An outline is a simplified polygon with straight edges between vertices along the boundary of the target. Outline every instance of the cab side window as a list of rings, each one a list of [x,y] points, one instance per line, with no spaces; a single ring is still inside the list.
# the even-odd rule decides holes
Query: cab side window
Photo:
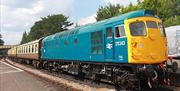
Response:
[[[166,37],[166,36],[165,30],[162,24],[160,23],[158,23],[158,26],[160,30],[161,36]]]
[[[125,31],[124,25],[119,25],[121,26],[116,26],[115,29],[115,37],[117,38],[126,36]]]

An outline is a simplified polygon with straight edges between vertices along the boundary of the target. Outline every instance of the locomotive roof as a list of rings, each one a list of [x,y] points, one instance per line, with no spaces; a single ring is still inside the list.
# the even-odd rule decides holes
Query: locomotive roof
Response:
[[[112,23],[113,21],[113,23],[115,22],[122,21],[122,24],[124,24],[124,20],[132,18],[140,17],[144,16],[148,16],[155,17],[154,11],[150,10],[146,10],[142,9],[142,10],[133,11],[128,13],[122,14],[118,16],[107,19],[93,23],[88,24],[78,27],[70,29],[67,31],[60,32],[46,37],[45,36],[44,40],[48,40],[47,41],[52,39],[56,37],[68,36],[70,34],[79,33],[77,34],[83,33],[97,31],[96,28],[100,26],[101,26]],[[95,30],[90,29],[92,30],[89,29],[92,28],[96,29]]]

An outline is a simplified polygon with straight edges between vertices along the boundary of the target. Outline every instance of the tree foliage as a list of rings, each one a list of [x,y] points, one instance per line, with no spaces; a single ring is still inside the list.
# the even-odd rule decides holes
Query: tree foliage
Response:
[[[98,21],[109,18],[115,16],[119,14],[119,9],[123,7],[118,4],[116,5],[109,4],[109,5],[104,7],[102,6],[98,9],[97,14],[96,20]]]
[[[164,25],[167,26],[180,25],[180,16],[174,16],[176,17],[172,17],[168,18],[165,22],[164,20]]]
[[[97,16],[96,19],[97,21],[109,18],[115,16],[132,11],[140,9],[143,9],[154,10],[155,14],[161,19],[162,19],[163,22],[165,26],[169,26],[176,25],[180,24],[179,21],[180,21],[179,16],[180,18],[180,0],[145,0],[142,2],[141,2],[138,0],[138,4],[136,5],[130,4],[126,7],[120,6],[119,4],[115,5],[112,5],[110,4],[106,6],[102,7],[101,6],[97,12]]]
[[[4,41],[2,39],[2,35],[0,33],[0,46],[4,45]]]
[[[0,41],[0,46],[4,45],[4,42],[1,38]]]
[[[27,36],[28,38],[26,31],[23,33],[22,39],[20,44],[23,44],[27,42],[28,41]]]
[[[97,14],[96,20],[98,21],[113,17],[118,15],[132,11],[140,9],[139,8],[139,6],[134,6],[130,3],[128,7],[126,7],[119,5],[120,4],[114,5],[110,4],[106,6],[102,6],[98,9]]]
[[[66,31],[68,27],[72,25],[73,23],[72,24],[69,20],[68,22],[68,17],[67,17],[62,14],[57,14],[59,15],[50,15],[46,17],[40,18],[42,19],[36,22],[35,23],[31,28],[30,32],[28,34],[25,32],[24,32],[21,43],[25,43],[31,41],[47,36],[58,32]]]
[[[179,19],[175,17],[177,17],[180,16],[180,0],[150,0],[152,1],[148,0],[144,0],[141,4],[140,2],[140,7],[144,9],[147,9],[154,10],[157,16],[162,19],[162,20],[165,24],[167,26],[173,25],[177,23],[175,23],[171,24],[173,21],[170,22],[170,20],[175,19]],[[174,21],[175,22],[180,21],[180,20],[175,21],[177,20]]]

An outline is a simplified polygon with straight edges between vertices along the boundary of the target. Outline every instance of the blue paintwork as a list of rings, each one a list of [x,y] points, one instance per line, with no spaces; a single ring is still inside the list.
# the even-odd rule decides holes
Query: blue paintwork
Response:
[[[143,10],[140,10],[136,11],[128,13],[115,17],[101,21],[76,28],[63,32],[54,34],[44,38],[42,41],[42,59],[46,59],[57,60],[66,60],[83,61],[102,62],[109,62],[124,63],[128,63],[128,52],[127,41],[127,37],[119,38],[118,39],[114,38],[108,39],[104,36],[106,36],[106,28],[108,27],[112,27],[113,31],[112,31],[114,34],[114,27],[118,25],[124,24],[124,20],[137,17],[146,16],[153,16],[152,12],[150,11]],[[91,46],[92,48],[91,41],[91,33],[97,31],[102,31],[102,43],[103,47],[102,54],[92,54],[91,51]],[[107,43],[112,43],[112,49],[108,50],[106,47]],[[75,39],[76,40],[77,44],[74,43]],[[122,44],[123,42],[123,45],[118,45],[119,43]]]

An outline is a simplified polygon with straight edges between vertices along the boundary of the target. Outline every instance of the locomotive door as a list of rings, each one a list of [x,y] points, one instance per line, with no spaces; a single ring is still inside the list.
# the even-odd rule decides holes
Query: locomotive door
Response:
[[[114,57],[114,41],[113,32],[111,27],[107,27],[109,28],[106,28],[105,41],[105,59],[110,60],[114,59],[113,55]]]

